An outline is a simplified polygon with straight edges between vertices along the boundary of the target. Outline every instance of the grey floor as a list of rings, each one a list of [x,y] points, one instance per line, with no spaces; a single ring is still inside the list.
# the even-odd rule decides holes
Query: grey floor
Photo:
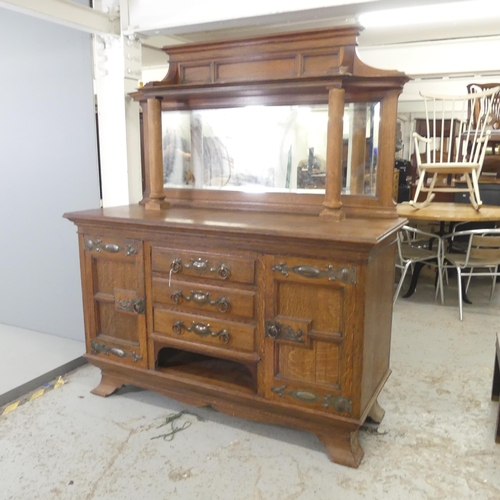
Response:
[[[129,387],[106,399],[88,394],[100,379],[97,368],[87,365],[67,374],[64,385],[20,406],[14,411],[0,418],[0,500],[50,499],[92,500],[235,499],[273,500],[336,499],[348,500],[373,499],[462,499],[487,500],[500,499],[500,446],[493,441],[498,404],[490,401],[495,337],[500,328],[500,288],[493,303],[487,302],[486,283],[473,284],[469,294],[475,305],[465,307],[464,322],[459,322],[455,287],[448,287],[445,306],[433,303],[433,284],[423,281],[412,298],[398,300],[394,311],[391,376],[379,399],[387,414],[381,425],[362,428],[359,439],[366,455],[357,470],[331,463],[317,439],[309,433],[241,420],[206,409],[194,409],[150,392]],[[188,408],[204,420],[185,414],[173,424],[178,427],[187,426],[170,441],[157,437],[167,432],[171,426],[159,427],[168,415]]]
[[[0,324],[0,343],[2,350],[0,357],[0,406],[12,401],[54,377],[82,364],[81,356],[85,351],[84,342],[59,337],[4,324]]]

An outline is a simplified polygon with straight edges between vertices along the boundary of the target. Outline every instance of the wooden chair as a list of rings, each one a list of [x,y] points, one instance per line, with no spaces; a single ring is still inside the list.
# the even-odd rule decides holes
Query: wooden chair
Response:
[[[463,321],[463,287],[462,278],[468,278],[465,288],[466,293],[473,276],[487,276],[492,278],[492,283],[490,295],[490,300],[492,299],[496,283],[496,279],[500,274],[499,268],[500,262],[500,229],[474,229],[462,231],[454,232],[442,237],[442,244],[443,254],[441,268],[445,271],[450,268],[454,268],[457,273],[459,305],[459,318]],[[448,239],[467,237],[464,247],[464,253],[458,253],[451,251],[444,251],[445,247],[450,247],[447,243]]]
[[[491,178],[495,176],[496,180],[500,179],[500,118],[500,93],[497,93],[493,99],[492,108],[488,120],[488,126],[492,129],[490,138],[488,144],[488,151],[483,162],[482,173],[487,175]],[[478,93],[499,86],[499,83],[484,83],[479,84],[473,83],[467,86],[468,93]],[[471,110],[473,120],[478,120],[475,118],[481,114],[479,106]]]
[[[486,118],[487,126],[494,130],[500,130],[500,93],[497,93],[493,95],[489,114]],[[478,94],[496,88],[500,88],[500,83],[480,84],[473,83],[466,86],[468,94]],[[475,102],[473,107],[469,110],[471,119],[473,120],[473,127],[476,127],[476,124],[481,123],[481,119],[483,112],[481,109],[481,100]]]
[[[491,113],[500,88],[499,86],[487,90],[458,96],[441,96],[420,94],[424,97],[427,132],[425,137],[415,132],[414,137],[417,166],[419,177],[414,197],[410,203],[417,209],[427,206],[434,198],[436,192],[467,192],[474,208],[478,210],[482,204],[479,191],[478,180],[483,163],[487,145],[491,132]],[[437,185],[438,176],[452,176],[450,185]],[[457,187],[454,182],[454,177],[458,175],[466,183],[466,187]],[[417,201],[421,192],[428,193],[426,198],[422,203]],[[420,155],[420,143],[425,144],[425,152]],[[431,183],[426,185],[428,175]]]
[[[435,234],[426,232],[410,226],[405,226],[398,231],[397,243],[398,251],[397,255],[396,266],[401,269],[401,276],[392,302],[395,303],[401,290],[406,275],[409,268],[415,264],[428,264],[437,268],[438,274],[438,283],[436,289],[436,299],[439,289],[441,293],[441,303],[444,303],[443,285],[442,278],[442,251],[441,247],[442,243],[441,237]]]

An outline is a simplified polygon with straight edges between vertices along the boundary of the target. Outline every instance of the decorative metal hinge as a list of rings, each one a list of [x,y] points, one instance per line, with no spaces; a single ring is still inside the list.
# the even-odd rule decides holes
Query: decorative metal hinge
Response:
[[[347,399],[342,396],[334,396],[327,394],[323,396],[308,390],[301,390],[303,389],[287,391],[287,386],[285,385],[273,387],[270,390],[282,398],[286,395],[293,397],[303,402],[310,403],[322,402],[322,407],[325,408],[333,407],[336,411],[344,413],[351,413],[351,400]]]
[[[124,311],[139,314],[145,314],[145,299],[139,299],[129,298],[125,299],[117,298],[117,310]]]
[[[306,342],[302,337],[304,333],[301,328],[296,332],[293,328],[287,325],[284,325],[278,322],[266,321],[265,329],[267,338],[286,340],[302,343]]]
[[[226,264],[222,263],[214,267],[210,265],[210,260],[205,260],[200,257],[196,259],[190,259],[190,263],[183,263],[181,258],[175,258],[172,262],[170,268],[172,273],[177,273],[182,272],[182,268],[191,269],[198,274],[203,274],[207,272],[213,273],[217,274],[219,278],[224,280],[228,278],[231,273],[230,268]]]
[[[172,326],[172,331],[176,334],[180,335],[183,329],[187,331],[192,332],[199,336],[204,337],[208,336],[217,337],[222,344],[228,344],[230,337],[230,332],[226,329],[222,329],[218,332],[212,331],[210,325],[202,323],[197,323],[193,321],[191,326],[187,326],[181,321],[176,321]]]
[[[109,243],[103,244],[102,240],[98,239],[94,240],[89,238],[85,238],[84,242],[86,251],[94,251],[99,252],[104,251],[108,253],[116,253],[125,252],[125,255],[128,256],[139,253],[136,249],[130,245],[126,245],[126,247],[123,247],[115,243]]]
[[[121,349],[114,347],[108,347],[104,344],[100,343],[95,340],[91,340],[91,350],[92,354],[99,354],[101,353],[107,356],[111,354],[120,358],[124,358],[131,357],[134,363],[143,359],[142,355],[138,355],[135,351],[129,353]]]
[[[324,267],[327,269],[321,269],[317,267],[308,265],[303,265],[288,267],[285,262],[280,262],[280,263],[272,266],[272,271],[278,271],[287,278],[291,272],[306,278],[317,279],[328,278],[329,281],[340,281],[346,284],[356,284],[356,268],[344,267],[335,269],[333,265],[329,264]]]

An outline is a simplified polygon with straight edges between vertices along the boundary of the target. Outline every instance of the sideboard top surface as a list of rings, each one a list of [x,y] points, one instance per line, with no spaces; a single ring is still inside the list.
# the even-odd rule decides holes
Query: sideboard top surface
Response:
[[[313,215],[305,215],[278,213],[182,207],[171,207],[165,211],[146,210],[140,205],[115,207],[68,213],[63,216],[78,224],[114,223],[126,226],[139,226],[143,228],[159,228],[231,234],[236,235],[249,233],[267,236],[361,244],[374,246],[399,229],[407,219],[347,219],[339,221],[329,221]]]

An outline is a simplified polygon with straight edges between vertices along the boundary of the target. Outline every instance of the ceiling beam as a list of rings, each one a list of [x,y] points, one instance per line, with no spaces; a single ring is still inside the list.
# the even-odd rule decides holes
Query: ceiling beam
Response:
[[[43,19],[61,25],[69,27],[93,34],[106,35],[120,35],[120,22],[119,13],[112,15],[104,13],[82,5],[77,4],[67,0],[0,0],[0,8],[4,8]]]

